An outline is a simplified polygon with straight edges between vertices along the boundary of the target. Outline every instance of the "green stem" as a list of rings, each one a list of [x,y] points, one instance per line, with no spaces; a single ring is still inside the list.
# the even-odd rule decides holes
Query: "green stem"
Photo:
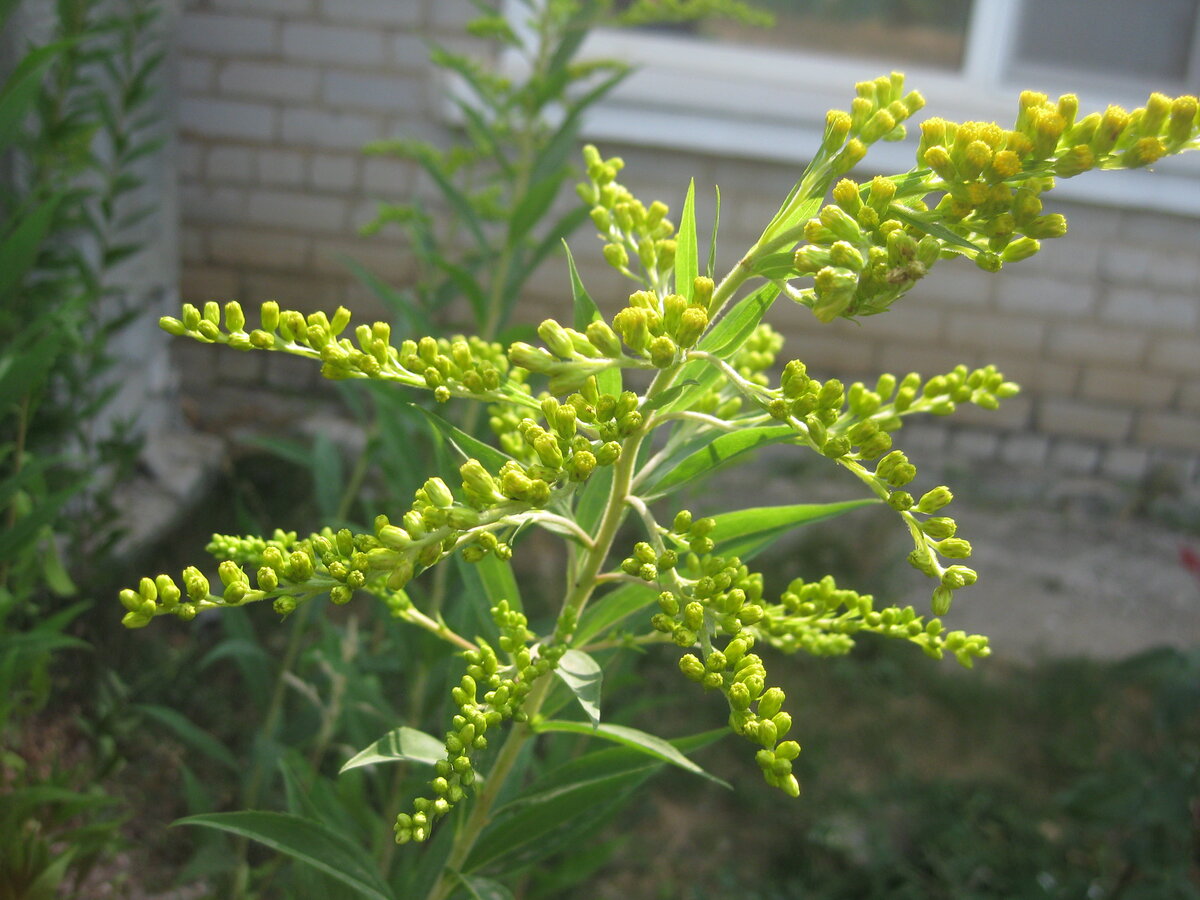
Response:
[[[268,739],[273,735],[281,716],[286,686],[286,674],[291,670],[299,651],[301,640],[308,618],[307,611],[312,607],[309,603],[295,620],[276,679],[266,715],[259,735],[264,739]],[[239,837],[234,844],[235,872],[231,895],[232,900],[241,900],[245,897],[249,879],[249,867],[247,859],[248,839]],[[243,808],[251,809],[256,806],[263,784],[263,771],[261,763],[257,757],[244,795]]]
[[[614,467],[612,488],[592,545],[580,558],[580,563],[563,604],[562,613],[571,613],[578,618],[598,584],[597,580],[628,509],[627,504],[639,450],[648,432],[644,426],[623,439],[621,456]],[[469,815],[451,850],[442,874],[426,900],[446,900],[457,886],[457,873],[468,858],[479,837],[490,822],[494,805],[524,746],[535,734],[528,724],[516,724],[501,748]],[[524,707],[530,721],[538,715],[553,683],[552,673],[547,673],[533,685]],[[659,372],[647,390],[646,397],[650,398],[670,387],[681,367],[676,366]]]

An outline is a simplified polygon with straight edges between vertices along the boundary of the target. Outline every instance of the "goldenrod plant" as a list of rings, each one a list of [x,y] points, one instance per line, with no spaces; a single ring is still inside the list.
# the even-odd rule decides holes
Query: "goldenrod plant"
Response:
[[[815,156],[760,237],[723,277],[714,277],[715,236],[704,263],[697,240],[694,190],[689,188],[676,221],[662,202],[643,203],[619,183],[622,161],[585,147],[586,181],[579,189],[603,244],[603,258],[635,285],[617,311],[596,305],[567,255],[573,310],[569,326],[549,318],[537,328],[538,344],[394,334],[385,322],[352,326],[348,309],[307,315],[266,302],[252,324],[238,303],[191,305],[160,323],[168,333],[245,352],[280,352],[310,358],[331,380],[368,379],[445,404],[486,403],[494,441],[484,443],[422,406],[422,413],[451,463],[425,480],[406,509],[381,511],[370,530],[213,537],[208,549],[218,562],[215,579],[196,567],[147,579],[119,594],[128,627],[266,602],[283,618],[314,604],[378,603],[381,613],[440,638],[459,666],[449,719],[438,737],[405,724],[346,760],[344,770],[405,762],[430,767],[428,785],[394,819],[395,841],[435,846],[389,875],[317,813],[222,812],[183,820],[248,837],[315,868],[366,897],[511,896],[500,880],[556,846],[663,763],[708,776],[687,754],[715,736],[669,739],[612,722],[601,703],[603,674],[615,655],[633,649],[678,653],[680,674],[728,708],[728,730],[746,740],[764,780],[792,798],[801,792],[792,766],[801,749],[784,694],[765,668],[772,653],[845,654],[862,631],[897,638],[968,667],[989,653],[987,638],[950,629],[942,622],[958,592],[976,582],[969,541],[958,535],[946,485],[917,486],[918,470],[897,444],[909,416],[951,414],[964,403],[992,410],[1019,390],[992,366],[936,374],[884,373],[872,384],[823,380],[783,352],[784,340],[764,319],[780,296],[809,308],[820,322],[883,314],[938,264],[962,258],[991,273],[1029,257],[1067,230],[1065,218],[1042,207],[1056,180],[1094,169],[1137,168],[1198,145],[1198,100],[1152,94],[1143,108],[1079,115],[1076,97],[1022,93],[1014,125],[925,119],[914,169],[860,183],[847,176],[877,140],[898,140],[925,101],[897,73],[858,84],[849,111],[831,110]],[[755,555],[793,529],[871,504],[888,505],[913,541],[909,561],[931,584],[930,616],[838,585],[829,577],[771,585],[752,565]],[[825,460],[863,484],[865,497],[834,504],[788,504],[699,516],[679,507],[675,494],[766,445],[784,445]],[[469,594],[450,601],[487,608],[476,632],[456,631],[409,595],[414,581],[456,556],[479,569],[486,596]],[[554,608],[526,607],[520,590],[522,535],[537,527],[561,538],[564,585]],[[528,745],[562,733],[620,746],[586,753],[530,781]]]

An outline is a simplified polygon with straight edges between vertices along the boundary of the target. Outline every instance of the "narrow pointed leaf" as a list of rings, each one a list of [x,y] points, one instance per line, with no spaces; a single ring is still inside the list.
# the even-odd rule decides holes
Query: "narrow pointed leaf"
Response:
[[[789,531],[800,526],[832,518],[863,507],[878,504],[876,497],[823,504],[804,504],[744,509],[715,516],[716,526],[710,536],[715,545],[714,551],[724,555],[749,558]]]
[[[572,642],[577,646],[582,646],[634,614],[651,606],[658,594],[647,585],[637,584],[623,584],[622,586],[604,596],[589,606],[582,617]]]
[[[768,425],[742,429],[720,435],[681,460],[664,465],[665,474],[656,482],[652,483],[653,493],[667,493],[693,480],[709,474],[723,467],[740,455],[763,446],[788,440],[796,434],[789,425]]]
[[[582,651],[572,649],[565,652],[554,672],[575,695],[582,709],[594,726],[598,725],[600,718],[600,705],[602,690],[603,672],[596,660]]]
[[[511,458],[502,451],[467,434],[436,414],[414,403],[412,408],[419,410],[438,433],[442,435],[465,458],[475,458],[491,471],[497,471]]]
[[[715,210],[706,269],[707,277],[714,278],[716,260],[717,240],[720,216],[721,201],[719,187],[714,186],[715,194]]]
[[[693,295],[694,281],[698,274],[698,252],[695,213],[695,184],[693,179],[689,184],[682,211],[677,234],[675,268],[675,291],[690,301]]]
[[[146,717],[155,721],[167,728],[185,745],[236,772],[240,771],[241,766],[228,748],[209,733],[201,729],[177,711],[164,706],[145,704],[135,704],[134,709]]]
[[[439,760],[445,757],[445,747],[441,741],[429,734],[409,727],[401,727],[390,732],[355,755],[340,768],[339,774],[355,768],[382,763],[405,762],[413,762],[426,765],[433,765]]]
[[[492,879],[479,876],[456,874],[471,900],[512,900],[513,895],[505,886]]]
[[[374,862],[364,850],[335,831],[319,823],[289,814],[253,811],[194,815],[174,822],[172,826],[191,825],[219,830],[253,840],[326,874],[350,888],[357,894],[370,900],[396,900],[395,896],[378,872]]]
[[[601,723],[593,727],[585,723],[563,720],[550,720],[537,723],[533,727],[537,733],[563,732],[587,735],[606,739],[678,767],[728,788],[728,783],[712,775],[687,757],[667,740],[635,728],[609,723]]]

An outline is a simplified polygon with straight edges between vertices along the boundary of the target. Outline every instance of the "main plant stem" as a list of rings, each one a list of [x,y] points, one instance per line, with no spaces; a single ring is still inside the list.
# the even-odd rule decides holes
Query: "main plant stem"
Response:
[[[643,426],[622,441],[621,457],[614,467],[612,488],[592,546],[585,551],[563,604],[563,612],[571,611],[576,617],[581,614],[597,585],[597,581],[628,508],[627,504],[639,451],[647,432]],[[535,733],[529,723],[517,723],[500,749],[468,818],[456,838],[441,876],[426,900],[446,900],[458,885],[457,875],[483,831],[490,822],[494,805],[523,748]],[[552,673],[547,673],[535,683],[525,702],[525,710],[530,721],[536,718],[553,684]],[[646,392],[647,399],[667,389],[678,373],[679,366],[660,371]]]

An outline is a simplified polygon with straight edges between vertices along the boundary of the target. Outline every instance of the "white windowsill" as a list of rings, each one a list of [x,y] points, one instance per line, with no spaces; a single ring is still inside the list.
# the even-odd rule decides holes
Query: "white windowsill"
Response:
[[[825,114],[829,108],[847,108],[856,82],[888,72],[885,62],[726,45],[687,37],[598,28],[585,41],[582,58],[617,58],[632,64],[634,72],[586,116],[582,136],[598,143],[624,143],[664,149],[681,148],[712,155],[803,166],[821,139]],[[1168,213],[1200,218],[1200,152],[1164,161],[1152,171],[1106,172],[1059,180],[1055,195],[1074,202]],[[921,91],[928,103],[918,118],[935,115],[958,121],[978,119],[1012,122],[1019,87],[996,87],[1004,80],[995,76],[995,59],[964,74],[907,66],[907,85]],[[903,172],[913,167],[918,128],[911,127],[908,141],[875,144],[862,168],[863,172]],[[1090,110],[1111,101],[1133,106],[1144,100],[1080,86],[1081,106]],[[504,60],[505,69],[516,74],[523,63],[511,55]]]

